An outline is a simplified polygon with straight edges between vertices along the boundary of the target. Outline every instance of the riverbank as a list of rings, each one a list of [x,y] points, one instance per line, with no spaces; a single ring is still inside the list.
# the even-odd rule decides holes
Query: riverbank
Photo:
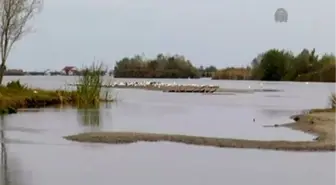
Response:
[[[96,132],[84,133],[73,135],[63,137],[68,140],[80,142],[122,144],[133,143],[142,141],[149,142],[158,142],[162,141],[188,144],[195,145],[208,146],[224,148],[239,148],[262,149],[276,150],[293,151],[335,151],[335,110],[327,110],[310,113],[305,115],[295,116],[295,122],[289,124],[277,125],[277,127],[286,127],[316,135],[317,139],[313,141],[268,141],[250,140],[240,139],[222,138],[210,137],[194,136],[171,134],[140,133],[130,132]]]
[[[16,113],[17,109],[24,108],[38,108],[57,105],[64,104],[74,104],[77,100],[75,92],[67,91],[52,91],[22,87],[14,87],[12,88],[8,87],[0,86],[0,114],[7,114]]]

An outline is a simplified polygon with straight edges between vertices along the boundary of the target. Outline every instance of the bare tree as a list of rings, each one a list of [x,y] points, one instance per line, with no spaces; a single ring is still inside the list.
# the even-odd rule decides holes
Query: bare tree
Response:
[[[2,83],[5,70],[6,70],[6,62],[12,48],[15,43],[19,40],[27,33],[31,30],[27,24],[36,14],[41,10],[42,6],[42,0],[0,0],[0,50],[1,54],[0,75],[0,84]]]

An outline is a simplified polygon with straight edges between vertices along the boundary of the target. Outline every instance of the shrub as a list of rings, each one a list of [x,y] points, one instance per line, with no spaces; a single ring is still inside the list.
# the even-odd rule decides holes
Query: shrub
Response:
[[[17,81],[11,81],[7,83],[6,87],[8,88],[22,90],[22,89],[27,90],[28,88],[28,86],[24,84],[21,83],[20,80],[15,80]]]

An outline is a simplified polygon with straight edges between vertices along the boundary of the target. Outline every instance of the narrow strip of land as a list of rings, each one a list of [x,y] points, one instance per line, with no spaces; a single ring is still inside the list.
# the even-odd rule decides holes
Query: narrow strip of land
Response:
[[[162,141],[188,144],[195,145],[208,146],[224,148],[240,148],[263,149],[277,150],[294,151],[335,151],[335,112],[325,111],[312,113],[295,117],[297,121],[289,124],[280,125],[280,127],[287,127],[316,135],[318,137],[313,141],[264,141],[240,139],[222,138],[210,137],[194,136],[171,134],[142,133],[126,132],[96,132],[84,133],[63,137],[66,139],[79,142],[106,143],[115,144],[124,144],[142,141],[149,142],[158,142]]]

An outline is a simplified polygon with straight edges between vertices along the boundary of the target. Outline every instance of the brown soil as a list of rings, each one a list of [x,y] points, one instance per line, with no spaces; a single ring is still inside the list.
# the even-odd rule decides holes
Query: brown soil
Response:
[[[335,112],[331,111],[311,113],[307,115],[301,115],[296,117],[297,121],[293,123],[281,125],[277,125],[280,127],[287,127],[309,133],[319,136],[313,141],[266,141],[252,140],[238,139],[222,138],[210,137],[194,136],[170,134],[141,133],[123,132],[102,132],[84,133],[63,137],[66,139],[74,141],[83,142],[108,143],[115,144],[122,144],[138,142],[138,141],[155,142],[164,141],[180,143],[196,145],[232,148],[243,148],[266,149],[275,150],[298,151],[335,151]]]

